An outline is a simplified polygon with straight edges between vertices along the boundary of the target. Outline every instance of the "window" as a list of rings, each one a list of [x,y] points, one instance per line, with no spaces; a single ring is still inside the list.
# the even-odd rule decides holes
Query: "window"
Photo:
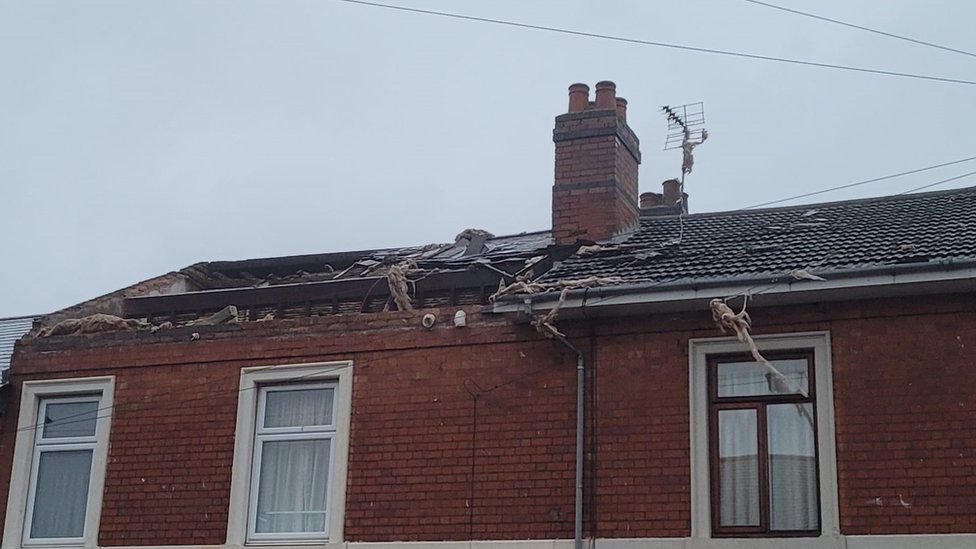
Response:
[[[335,384],[304,385],[261,387],[254,450],[249,534],[251,539],[272,539],[284,536],[294,538],[328,539],[328,498],[331,454],[335,430]]]
[[[112,401],[113,377],[101,378],[24,382],[5,528],[3,546],[15,547],[21,545],[64,546],[93,544],[96,539],[107,455]]]
[[[812,352],[767,354],[771,367],[758,363],[749,355],[711,356],[708,362],[712,533],[717,536],[768,535],[818,535],[820,526],[816,440],[816,412]]]
[[[829,333],[811,333],[756,336],[757,345],[773,367],[756,362],[742,343],[729,338],[702,339],[690,341],[690,379],[692,466],[692,536],[697,538],[800,537],[826,537],[839,535]]]
[[[304,543],[341,542],[344,504],[352,367],[350,362],[310,364],[247,368],[242,370],[228,530],[228,544],[291,542]]]

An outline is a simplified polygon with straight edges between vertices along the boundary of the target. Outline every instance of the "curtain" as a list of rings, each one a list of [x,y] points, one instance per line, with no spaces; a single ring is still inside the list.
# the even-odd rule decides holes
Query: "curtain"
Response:
[[[719,456],[720,524],[724,526],[759,526],[760,503],[759,494],[757,421],[756,409],[744,409],[742,410],[722,410],[718,412],[719,443],[718,448]]]
[[[326,532],[327,485],[330,465],[330,439],[313,440],[267,441],[263,443],[261,463],[259,493],[257,506],[256,533],[304,532]]]
[[[769,404],[767,411],[768,461],[770,514],[770,529],[775,530],[813,530],[819,527],[818,513],[819,503],[816,468],[816,451],[813,428],[808,418],[813,418],[812,404]]]
[[[332,417],[334,390],[329,388],[319,388],[284,391],[269,391],[266,396],[266,405],[264,427],[282,427],[324,425],[332,424]]]
[[[30,534],[31,538],[71,538],[83,536],[90,478],[93,450],[88,449],[64,451],[42,451],[39,456],[33,511]]]

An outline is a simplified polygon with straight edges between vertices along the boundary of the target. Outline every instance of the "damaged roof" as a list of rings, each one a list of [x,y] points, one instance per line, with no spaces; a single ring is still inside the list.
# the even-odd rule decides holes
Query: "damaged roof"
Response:
[[[643,217],[637,230],[606,245],[581,248],[579,253],[559,263],[537,281],[544,284],[562,280],[590,277],[616,277],[618,285],[642,285],[688,282],[731,281],[782,277],[797,269],[829,277],[831,272],[853,271],[911,263],[937,267],[976,259],[976,187],[953,190],[777,208],[651,217]]]
[[[196,264],[182,270],[191,280],[198,290],[208,290],[234,288],[255,288],[300,283],[359,279],[383,275],[390,265],[407,262],[417,274],[466,270],[482,265],[493,265],[517,271],[525,267],[525,261],[552,244],[548,231],[497,237],[483,230],[469,229],[457,235],[454,243],[407,247],[232,261],[220,261]]]
[[[201,263],[179,270],[167,284],[137,285],[118,293],[123,298],[114,325],[86,326],[85,330],[118,329],[119,321],[136,321],[134,329],[198,325],[209,321],[240,322],[470,305],[486,305],[495,299],[518,302],[520,292],[558,294],[552,290],[601,286],[627,293],[663,287],[780,282],[795,278],[861,277],[879,268],[907,267],[923,271],[958,267],[976,262],[976,187],[954,190],[810,205],[711,213],[643,216],[636,230],[604,243],[578,241],[569,245],[554,245],[550,230],[496,238],[485,231],[470,229],[458,234],[453,243],[362,251]]]
[[[145,295],[126,295],[123,316],[155,323],[169,322],[176,326],[192,323],[229,305],[235,305],[239,322],[402,309],[397,300],[397,288],[391,289],[390,271],[402,272],[410,307],[425,308],[452,305],[486,304],[489,296],[531,269],[535,274],[547,271],[554,262],[569,257],[579,246],[555,246],[548,231],[497,237],[479,229],[468,229],[456,236],[453,243],[410,247],[247,260],[200,263],[178,271],[187,279],[187,286],[183,291]]]

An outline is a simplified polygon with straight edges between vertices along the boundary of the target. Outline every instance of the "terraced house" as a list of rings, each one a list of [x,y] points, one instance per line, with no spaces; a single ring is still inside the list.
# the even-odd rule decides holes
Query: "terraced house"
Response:
[[[427,547],[776,548],[976,547],[976,188],[802,206],[690,214],[680,184],[669,180],[658,193],[638,194],[639,141],[626,123],[626,103],[603,81],[592,99],[586,85],[571,86],[569,109],[555,120],[555,173],[551,230],[503,237],[469,229],[443,245],[196,264],[40,318],[14,351],[2,427],[1,484],[7,491],[2,547],[402,547]]]

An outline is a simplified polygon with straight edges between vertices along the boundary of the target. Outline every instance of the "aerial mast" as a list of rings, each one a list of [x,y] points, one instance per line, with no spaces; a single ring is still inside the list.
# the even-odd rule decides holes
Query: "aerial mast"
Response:
[[[685,176],[692,172],[694,161],[693,150],[708,138],[708,133],[704,126],[705,120],[703,102],[699,102],[673,107],[666,105],[661,107],[668,124],[668,131],[664,148],[665,151],[678,149],[682,149],[682,159],[680,183],[680,195],[679,200],[683,200],[684,194]]]

